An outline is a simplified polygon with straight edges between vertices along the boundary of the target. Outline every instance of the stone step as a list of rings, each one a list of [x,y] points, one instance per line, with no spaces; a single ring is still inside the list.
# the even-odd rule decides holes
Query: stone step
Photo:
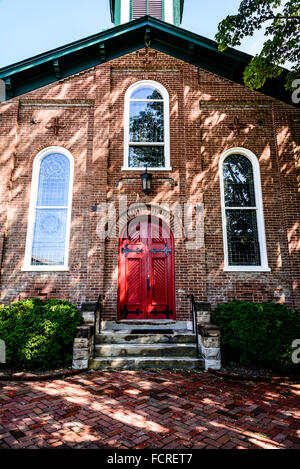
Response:
[[[95,349],[97,357],[153,357],[162,357],[162,358],[179,356],[184,357],[197,356],[197,349],[196,344],[159,344],[161,343],[151,344],[119,344],[97,345]]]
[[[169,357],[167,358],[157,357],[100,357],[102,358],[89,359],[89,369],[116,370],[135,370],[148,368],[167,369],[177,370],[184,369],[204,369],[204,361],[202,358],[182,357]]]
[[[159,320],[152,319],[154,320],[130,320],[110,321],[102,320],[101,331],[110,331],[134,329],[150,329],[148,328],[157,329],[161,329],[184,330],[192,330],[192,321],[177,321],[165,319]]]
[[[167,343],[175,344],[178,343],[195,343],[196,341],[195,335],[188,331],[176,331],[172,334],[160,333],[158,329],[156,333],[150,333],[146,331],[142,334],[137,334],[133,333],[129,330],[119,331],[103,331],[103,333],[96,335],[96,344],[144,344]]]

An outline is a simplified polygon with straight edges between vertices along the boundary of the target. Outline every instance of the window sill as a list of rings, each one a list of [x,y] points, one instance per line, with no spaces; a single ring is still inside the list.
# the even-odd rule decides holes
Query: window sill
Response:
[[[25,266],[21,268],[22,273],[23,272],[54,272],[65,271],[65,272],[69,271],[69,267],[63,266]]]
[[[265,266],[230,266],[232,267],[227,266],[229,267],[224,267],[223,270],[225,272],[271,272],[271,270],[269,267]]]
[[[172,171],[172,167],[159,167],[155,168],[147,167],[147,171],[149,172],[154,171]],[[144,171],[146,170],[145,167],[135,167],[137,168],[129,167],[124,167],[124,166],[120,169],[123,171]]]

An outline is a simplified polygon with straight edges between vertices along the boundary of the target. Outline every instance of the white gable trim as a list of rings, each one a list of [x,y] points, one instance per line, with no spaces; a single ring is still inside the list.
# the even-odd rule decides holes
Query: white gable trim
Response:
[[[122,0],[121,3],[121,15],[120,22],[121,24],[126,23],[130,21],[130,0]]]
[[[173,0],[165,0],[164,3],[164,21],[168,22],[169,23],[174,24],[174,9]]]

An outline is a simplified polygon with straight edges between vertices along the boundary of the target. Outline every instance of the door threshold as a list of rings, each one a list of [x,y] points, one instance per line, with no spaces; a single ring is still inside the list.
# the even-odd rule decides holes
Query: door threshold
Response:
[[[159,325],[172,324],[176,324],[176,320],[168,319],[157,320],[155,319],[150,319],[144,320],[146,319],[141,320],[137,320],[133,319],[135,320],[117,320],[116,323],[121,324],[128,324],[132,325],[134,324],[143,325],[141,324],[150,325]]]

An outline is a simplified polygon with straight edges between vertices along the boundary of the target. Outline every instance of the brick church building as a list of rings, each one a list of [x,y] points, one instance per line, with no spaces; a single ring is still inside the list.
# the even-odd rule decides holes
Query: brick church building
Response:
[[[67,299],[78,305],[95,303],[99,295],[104,295],[103,320],[112,322],[127,320],[190,322],[191,318],[189,294],[193,294],[198,301],[214,305],[237,298],[258,302],[284,302],[291,307],[300,307],[299,187],[300,113],[289,92],[284,89],[285,73],[279,78],[270,81],[260,91],[252,91],[243,85],[243,71],[251,56],[233,49],[220,53],[215,42],[180,28],[184,4],[182,0],[110,0],[111,14],[115,26],[100,33],[1,69],[0,78],[5,84],[5,97],[0,106],[0,156],[1,160],[0,217],[1,302],[6,304],[19,299],[35,297]]]

